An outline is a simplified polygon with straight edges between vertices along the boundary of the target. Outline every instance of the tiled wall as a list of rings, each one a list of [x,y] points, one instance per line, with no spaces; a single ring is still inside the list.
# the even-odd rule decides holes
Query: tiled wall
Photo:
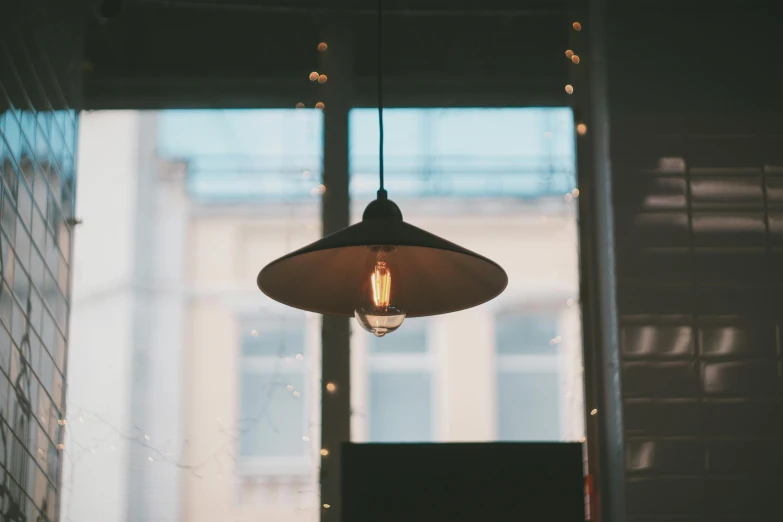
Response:
[[[48,2],[34,2],[0,6],[0,211],[0,233],[2,285],[0,289],[0,520],[37,521],[57,520],[60,468],[63,454],[65,378],[69,304],[70,258],[75,181],[74,168],[78,114],[68,105],[75,88],[71,56],[80,44],[71,18],[55,8],[48,12]]]
[[[621,368],[625,447],[626,520],[633,522],[783,521],[783,347],[783,132],[781,103],[766,81],[768,38],[774,39],[775,29],[758,10],[752,23],[746,21],[748,12],[702,11],[692,5],[673,14],[651,4],[650,11],[624,12],[619,7],[610,18],[609,87]],[[658,41],[654,50],[643,42]]]

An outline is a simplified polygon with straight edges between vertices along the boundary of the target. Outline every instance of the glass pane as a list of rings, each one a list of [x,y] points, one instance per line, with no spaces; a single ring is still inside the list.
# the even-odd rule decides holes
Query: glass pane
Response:
[[[389,373],[373,372],[370,377],[370,411],[369,415],[370,431],[370,440],[374,442],[408,442],[432,440],[431,391],[431,379],[427,373]]]
[[[556,441],[561,439],[558,377],[557,373],[509,373],[501,372],[498,376],[498,439],[505,441]]]
[[[405,322],[407,328],[394,332],[394,335],[390,335],[380,338],[372,336],[368,337],[370,346],[370,353],[423,353],[427,351],[427,338],[426,319],[422,320],[413,319]]]
[[[304,352],[305,335],[304,322],[292,323],[290,328],[282,328],[278,329],[264,328],[254,329],[250,326],[254,323],[248,322],[243,332],[242,351],[243,355],[250,356],[296,357]]]
[[[82,114],[80,127],[78,217],[91,225],[74,234],[61,226],[71,210],[55,208],[61,194],[71,193],[69,172],[63,172],[63,185],[50,178],[49,225],[43,261],[51,271],[44,288],[72,290],[67,368],[68,436],[79,441],[97,441],[94,455],[87,446],[85,465],[74,466],[74,489],[64,494],[72,520],[89,519],[95,492],[108,482],[134,509],[112,515],[142,520],[183,520],[184,512],[210,514],[216,520],[240,520],[317,522],[321,509],[318,486],[320,407],[320,316],[297,311],[269,300],[256,286],[257,273],[266,264],[321,237],[321,191],[311,192],[321,184],[322,110],[292,110],[99,111]],[[56,302],[56,323],[45,313],[43,339],[53,336],[52,358],[60,369],[67,349],[59,328],[66,308]],[[69,477],[71,462],[64,458],[63,476]],[[53,388],[57,397],[58,375],[55,371]]]
[[[578,241],[573,114],[568,108],[386,109],[385,112],[385,186],[391,199],[399,205],[405,221],[499,262],[509,276],[509,285],[500,297],[476,308],[421,320],[406,320],[398,330],[378,340],[354,324],[352,340],[352,435],[355,440],[410,440],[408,423],[396,420],[397,412],[410,408],[427,408],[431,423],[424,423],[430,439],[440,441],[487,441],[505,439],[579,440],[584,436],[581,361],[581,329],[579,308]],[[357,222],[378,188],[378,125],[376,109],[355,109],[350,112],[350,187],[352,220]],[[412,385],[406,379],[413,373],[433,384],[431,399],[400,405]],[[527,388],[544,379],[535,404],[531,405]],[[527,421],[538,424],[541,431],[525,428]]]
[[[500,314],[496,320],[496,345],[498,354],[537,354],[548,355],[553,353],[553,346],[559,343],[558,336],[560,332],[558,325],[558,317],[556,313],[517,312]]]
[[[240,455],[254,457],[303,457],[307,447],[301,438],[307,434],[304,402],[302,398],[294,395],[294,391],[304,389],[305,383],[302,375],[270,374],[261,374],[244,371],[242,374],[241,409],[239,425],[241,431],[240,442]],[[288,387],[294,388],[289,391]]]

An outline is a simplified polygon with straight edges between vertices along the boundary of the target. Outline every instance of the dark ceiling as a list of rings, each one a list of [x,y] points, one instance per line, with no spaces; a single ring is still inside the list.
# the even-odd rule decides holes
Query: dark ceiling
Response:
[[[85,108],[238,107],[292,107],[300,101],[311,107],[318,99],[318,86],[308,80],[308,74],[319,67],[318,43],[335,33],[342,42],[329,50],[349,54],[354,73],[354,106],[374,103],[376,59],[376,2],[319,2],[298,0],[285,2],[126,0],[121,15],[107,20],[92,16],[88,28],[85,52]],[[444,2],[440,1],[393,2],[385,1],[384,64],[387,105],[463,106],[468,105],[566,105],[564,89],[569,63],[564,55],[573,17],[566,1],[528,2],[501,0]]]

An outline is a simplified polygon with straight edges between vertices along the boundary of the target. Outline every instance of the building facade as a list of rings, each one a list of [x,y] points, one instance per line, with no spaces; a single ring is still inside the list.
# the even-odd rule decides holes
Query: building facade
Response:
[[[320,316],[287,308],[261,295],[254,282],[262,265],[321,236],[319,186],[317,171],[298,171],[288,187],[279,175],[266,181],[270,191],[292,195],[265,200],[204,196],[204,162],[219,166],[221,159],[161,157],[162,118],[156,113],[112,112],[85,116],[80,171],[85,187],[79,202],[80,228],[75,251],[72,375],[78,375],[70,390],[69,449],[79,454],[78,462],[66,469],[66,480],[73,480],[67,507],[73,520],[315,521],[319,514],[318,466],[330,453],[320,445]],[[579,192],[528,196],[459,190],[424,192],[411,189],[396,199],[408,221],[496,260],[509,272],[509,287],[500,298],[481,307],[439,317],[407,320],[396,333],[378,340],[354,324],[351,345],[352,438],[356,441],[418,441],[579,440],[584,437],[576,224],[573,199]],[[368,195],[358,190],[351,214],[358,220]]]

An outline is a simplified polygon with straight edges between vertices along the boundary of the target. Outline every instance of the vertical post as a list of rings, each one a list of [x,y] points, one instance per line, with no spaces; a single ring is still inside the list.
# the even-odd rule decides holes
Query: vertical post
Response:
[[[350,217],[349,181],[348,118],[352,100],[352,51],[345,14],[338,11],[325,18],[324,41],[327,45],[327,51],[319,52],[320,58],[319,72],[327,75],[328,79],[318,90],[324,104],[324,116],[323,165],[325,192],[322,199],[322,212],[323,234],[328,235],[348,226]],[[340,451],[341,443],[350,441],[350,328],[349,317],[322,316],[322,366],[321,447],[328,451],[327,456],[322,456],[320,472],[321,500],[321,522],[338,522],[341,518],[341,496]]]
[[[586,123],[586,134],[577,136],[578,181],[581,194],[579,201],[581,293],[583,323],[585,394],[587,445],[589,473],[595,479],[591,502],[591,520],[602,522],[617,522],[625,520],[625,467],[623,409],[620,376],[620,349],[616,286],[615,248],[611,158],[605,32],[607,1],[596,0],[575,10],[582,25],[580,31],[572,32],[571,43],[575,53],[582,54],[583,60],[573,71],[575,123]]]

